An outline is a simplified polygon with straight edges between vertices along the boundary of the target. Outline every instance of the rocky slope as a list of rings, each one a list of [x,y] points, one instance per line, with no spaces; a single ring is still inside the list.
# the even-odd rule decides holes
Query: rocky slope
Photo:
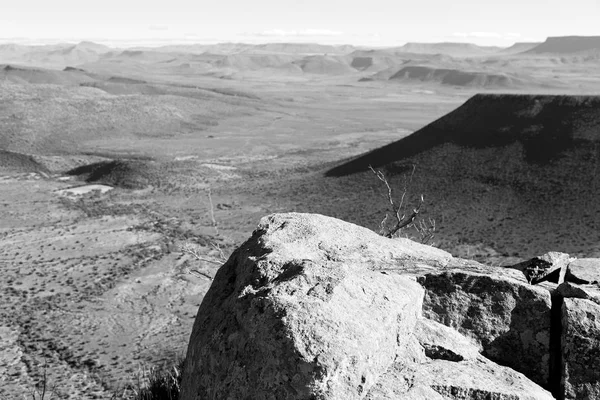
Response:
[[[531,261],[559,273],[555,283],[544,281],[536,285],[528,283],[523,265],[507,268],[496,268],[452,257],[449,253],[404,239],[388,239],[355,225],[318,214],[276,214],[263,218],[250,239],[240,246],[219,270],[200,307],[189,344],[182,386],[183,400],[214,398],[283,399],[600,399],[600,376],[594,354],[600,335],[598,322],[600,291],[597,284],[562,282],[568,276],[582,275],[582,268],[595,277],[600,260],[584,260],[568,274],[571,257],[559,255],[548,256],[545,264],[537,260]]]

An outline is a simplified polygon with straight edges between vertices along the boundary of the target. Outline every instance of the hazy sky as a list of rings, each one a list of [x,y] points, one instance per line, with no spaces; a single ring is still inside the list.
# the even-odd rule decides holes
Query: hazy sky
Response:
[[[509,45],[517,41],[542,41],[548,36],[575,35],[600,35],[600,0],[453,0],[360,0],[179,0],[159,1],[103,0],[99,1],[71,0],[0,0],[0,42],[25,41],[92,40],[110,44],[162,44],[170,41],[181,42],[308,42],[383,45],[399,45],[409,41],[448,41],[471,42],[484,45]]]

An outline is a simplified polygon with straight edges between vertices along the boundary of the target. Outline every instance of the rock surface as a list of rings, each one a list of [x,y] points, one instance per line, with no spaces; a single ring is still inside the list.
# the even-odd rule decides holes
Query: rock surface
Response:
[[[577,285],[570,282],[565,282],[557,287],[557,290],[563,298],[576,298],[588,300],[595,303],[600,305],[600,287],[593,285]]]
[[[563,374],[562,383],[564,387],[564,395],[566,400],[585,399],[595,400],[600,398],[600,305],[585,299],[565,298],[562,308],[562,323],[563,329],[562,338]]]
[[[567,272],[568,280],[578,283],[589,284],[600,284],[600,259],[596,258],[585,258],[581,259],[575,259],[569,263]]]
[[[365,398],[369,400],[392,399],[412,400],[421,399],[467,399],[471,400],[487,399],[510,400],[522,400],[553,399],[551,394],[537,385],[521,374],[509,368],[500,366],[483,358],[479,360],[456,362],[444,360],[433,360],[420,364],[414,364],[407,367],[395,364],[382,378],[375,388]]]
[[[419,318],[415,327],[415,336],[423,348],[427,357],[433,359],[443,359],[451,361],[455,361],[472,360],[480,358],[481,347],[455,330],[435,321],[424,318]]]
[[[423,308],[423,315],[457,330],[480,345],[484,355],[501,364],[509,366],[525,374],[542,386],[547,384],[549,379],[551,310],[551,297],[548,291],[503,275],[503,269],[486,274],[469,272],[458,270],[426,274],[420,281],[426,290]]]
[[[361,398],[399,356],[418,344],[411,337],[422,304],[423,290],[414,280],[397,275],[382,274],[375,268],[398,257],[412,258],[422,256],[441,261],[450,258],[447,253],[422,246],[404,247],[401,241],[383,240],[372,231],[326,217],[289,214],[264,218],[250,240],[241,246],[218,272],[212,285],[201,304],[190,341],[183,384],[183,399],[227,398],[238,399],[260,399]]]
[[[583,296],[577,288],[545,282],[540,285],[530,285],[520,270],[490,267],[471,261],[458,259],[443,251],[407,240],[384,238],[365,228],[320,215],[289,213],[264,217],[250,239],[240,246],[219,270],[199,309],[190,339],[182,384],[182,400],[219,399],[519,399],[552,399],[551,394],[543,388],[565,370],[565,386],[578,400],[585,391],[596,398],[596,378],[577,366],[577,348],[588,349],[598,345],[593,317],[578,317],[583,327],[572,322],[581,300],[598,308],[592,301],[566,298],[563,310],[558,307],[552,313],[552,301],[567,292]],[[556,331],[555,317],[571,330]],[[558,341],[566,353],[565,357],[555,354]],[[551,362],[562,367],[561,371],[550,370]],[[552,386],[558,397],[564,395]]]

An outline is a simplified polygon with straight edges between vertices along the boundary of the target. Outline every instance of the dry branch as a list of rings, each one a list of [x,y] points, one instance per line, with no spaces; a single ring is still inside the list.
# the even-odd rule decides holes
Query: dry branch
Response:
[[[198,260],[207,262],[220,265],[222,264],[222,261],[207,258],[200,254],[197,248],[193,245],[189,243],[186,243],[180,246],[181,253],[188,254],[192,256]]]
[[[420,196],[420,201],[417,207],[415,208],[407,215],[406,211],[402,210],[407,208],[404,204],[408,191],[408,189],[413,178],[416,166],[414,165],[409,179],[405,179],[404,187],[399,204],[394,201],[392,189],[384,173],[380,170],[376,170],[369,164],[370,169],[387,188],[387,198],[390,205],[393,217],[395,221],[393,228],[386,229],[389,214],[387,213],[381,223],[380,235],[390,238],[394,236],[400,230],[407,227],[413,223],[419,214],[424,201],[423,195]]]
[[[214,209],[214,205],[212,199],[211,191],[210,186],[207,190],[208,200],[209,198],[210,210],[211,218],[212,222],[212,226],[214,227],[217,237],[219,234],[218,225],[216,220],[215,218]]]

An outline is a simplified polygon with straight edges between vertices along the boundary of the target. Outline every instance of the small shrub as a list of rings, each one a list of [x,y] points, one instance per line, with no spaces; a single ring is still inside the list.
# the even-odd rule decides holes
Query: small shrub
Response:
[[[112,400],[179,400],[180,396],[182,373],[185,361],[182,357],[176,364],[168,368],[151,367],[149,371],[144,371],[136,377],[136,381],[128,385],[123,389],[114,394]]]

